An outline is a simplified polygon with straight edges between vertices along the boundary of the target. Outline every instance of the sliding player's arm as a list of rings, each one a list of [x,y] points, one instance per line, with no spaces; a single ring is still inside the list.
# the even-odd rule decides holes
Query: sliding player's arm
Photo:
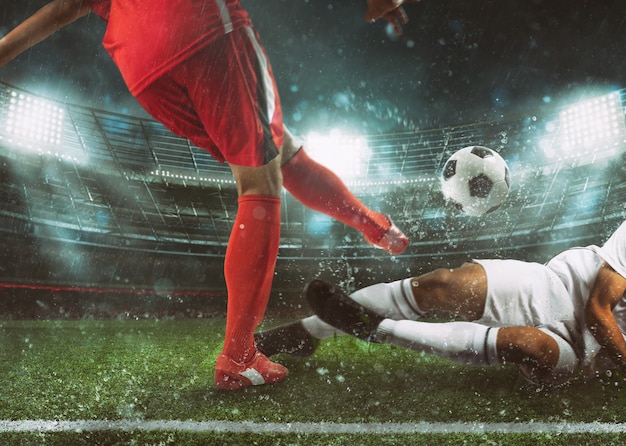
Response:
[[[4,65],[20,54],[48,37],[61,28],[68,24],[89,13],[91,10],[90,6],[84,4],[82,0],[53,0],[35,13],[3,37],[0,40],[0,66]]]
[[[614,316],[612,310],[626,292],[626,279],[619,274],[606,263],[602,263],[595,282],[592,288],[585,312],[587,326],[606,353],[619,369],[626,374],[626,342]]]

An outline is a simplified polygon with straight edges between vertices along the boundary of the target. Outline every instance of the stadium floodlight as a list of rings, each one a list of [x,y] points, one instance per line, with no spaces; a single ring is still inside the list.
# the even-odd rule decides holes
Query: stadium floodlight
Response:
[[[367,171],[367,167],[371,153],[366,140],[364,137],[341,133],[339,129],[334,129],[328,134],[323,135],[315,132],[309,134],[305,139],[305,147],[310,156],[333,171],[343,179],[352,179],[359,178],[365,175]]]
[[[64,121],[64,109],[50,102],[14,91],[11,91],[8,98],[8,106],[4,126],[4,130],[8,138],[15,140],[22,147],[37,150],[43,147],[60,146],[62,142]]]
[[[581,101],[567,108],[561,112],[559,117],[560,127],[559,132],[561,147],[572,155],[574,152],[591,151],[608,148],[623,142],[626,131],[624,120],[624,111],[620,91],[602,96]]]

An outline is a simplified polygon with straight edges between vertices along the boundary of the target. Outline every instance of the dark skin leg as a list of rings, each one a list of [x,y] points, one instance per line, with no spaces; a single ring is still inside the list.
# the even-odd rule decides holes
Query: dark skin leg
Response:
[[[516,364],[528,375],[536,382],[540,382],[550,378],[552,369],[556,366],[559,358],[559,347],[556,341],[549,335],[535,327],[519,326],[517,327],[507,327],[501,328],[498,332],[496,343],[497,350],[501,361]]]
[[[417,306],[425,312],[444,312],[463,317],[468,320],[475,320],[481,317],[484,311],[487,291],[487,280],[485,272],[481,265],[474,263],[466,263],[455,269],[438,269],[415,278],[411,279],[412,290]]]
[[[445,312],[456,316],[460,316],[470,321],[479,319],[483,314],[485,306],[487,291],[487,278],[483,267],[476,263],[466,263],[455,269],[438,269],[415,278],[411,280],[413,295],[418,307],[425,312]],[[551,369],[555,367],[559,358],[559,346],[552,337],[535,327],[521,326],[514,327],[502,327],[498,332],[496,343],[498,353],[502,362],[518,364],[522,368],[532,377],[539,380],[549,377]]]

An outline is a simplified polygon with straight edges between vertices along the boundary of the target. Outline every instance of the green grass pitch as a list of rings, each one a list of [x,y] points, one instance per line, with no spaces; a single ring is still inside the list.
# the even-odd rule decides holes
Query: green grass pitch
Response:
[[[312,357],[303,360],[280,355],[276,359],[290,368],[290,375],[284,383],[229,392],[219,391],[212,386],[213,365],[223,340],[224,320],[50,321],[0,321],[0,420],[161,420],[220,421],[266,423],[448,423],[469,422],[492,423],[622,423],[626,421],[625,381],[621,374],[605,375],[590,383],[550,390],[533,387],[524,382],[513,367],[472,368],[455,365],[434,357],[386,345],[371,345],[348,337],[326,340]],[[459,444],[547,444],[626,444],[626,436],[618,433],[378,433],[367,432],[327,433],[190,432],[174,430],[168,431],[0,432],[0,444],[175,444],[258,445]],[[282,322],[270,321],[266,326]]]

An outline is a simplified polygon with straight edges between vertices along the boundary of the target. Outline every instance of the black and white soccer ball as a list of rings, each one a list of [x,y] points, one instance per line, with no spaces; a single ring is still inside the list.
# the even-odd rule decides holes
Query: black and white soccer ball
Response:
[[[486,147],[478,146],[468,146],[454,153],[445,163],[441,176],[441,187],[444,198],[464,213],[471,216],[479,216],[493,211],[500,207],[507,197],[510,189],[510,178],[509,169],[504,159],[496,152]]]

